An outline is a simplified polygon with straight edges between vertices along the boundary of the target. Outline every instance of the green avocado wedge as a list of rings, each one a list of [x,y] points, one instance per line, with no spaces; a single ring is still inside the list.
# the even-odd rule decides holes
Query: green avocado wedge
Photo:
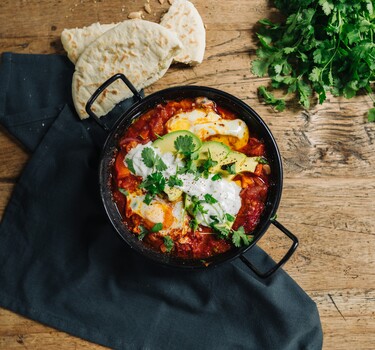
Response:
[[[203,142],[202,145],[198,151],[193,154],[192,159],[194,159],[199,163],[204,161],[211,157],[211,159],[219,164],[225,159],[229,152],[231,152],[230,148],[226,145],[220,142],[214,141],[206,141],[208,142]]]
[[[179,137],[192,142],[193,147],[192,151],[195,152],[199,150],[202,144],[201,140],[193,133],[189,131],[185,130],[177,130],[179,131],[174,131],[166,134],[162,136],[153,142],[153,147],[158,148],[161,153],[165,153],[169,152],[173,153],[177,153],[175,146],[175,142],[177,139]]]

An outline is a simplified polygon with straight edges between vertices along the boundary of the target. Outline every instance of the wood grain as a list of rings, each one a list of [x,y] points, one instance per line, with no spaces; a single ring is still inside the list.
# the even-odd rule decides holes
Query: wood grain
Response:
[[[284,183],[282,200],[278,212],[278,220],[299,237],[300,247],[284,268],[291,276],[311,297],[317,304],[321,318],[324,334],[324,349],[373,349],[375,342],[375,232],[375,171],[375,124],[366,122],[366,114],[371,105],[370,97],[363,95],[350,100],[329,96],[324,105],[314,104],[308,112],[291,100],[286,112],[276,113],[257,99],[257,86],[268,84],[269,79],[252,76],[249,62],[255,57],[256,41],[254,34],[257,20],[266,17],[277,18],[278,14],[269,5],[268,0],[241,0],[213,1],[193,0],[207,27],[207,47],[203,63],[196,67],[172,66],[164,77],[146,90],[147,94],[172,86],[191,84],[215,87],[237,96],[255,109],[269,126],[279,146],[284,165]],[[65,27],[80,27],[97,21],[108,23],[124,20],[129,12],[142,10],[145,1],[135,0],[125,2],[121,0],[67,0],[63,1],[41,0],[5,0],[0,3],[0,53],[8,51],[20,53],[65,54],[58,36]],[[6,310],[0,309],[0,349],[102,349],[102,347],[71,336],[22,317]],[[0,127],[0,215],[2,216],[16,182],[29,156],[19,143]],[[271,228],[261,240],[260,246],[276,259],[281,259],[291,242],[275,228]],[[144,15],[147,20],[157,21],[169,6],[166,0],[162,6],[157,0],[149,0],[153,13]]]

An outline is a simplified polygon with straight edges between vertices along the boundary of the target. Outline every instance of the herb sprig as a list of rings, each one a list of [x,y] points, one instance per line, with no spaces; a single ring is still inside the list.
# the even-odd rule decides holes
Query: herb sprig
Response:
[[[372,95],[373,83],[375,79],[375,27],[374,0],[353,1],[349,0],[274,0],[275,7],[286,16],[286,20],[276,24],[268,19],[259,21],[262,27],[257,34],[259,41],[259,47],[257,51],[257,59],[252,62],[252,72],[256,75],[261,77],[268,74],[271,78],[271,85],[273,89],[285,89],[287,94],[280,98],[276,98],[269,89],[263,86],[259,87],[259,94],[267,104],[273,105],[276,110],[281,111],[285,109],[285,97],[289,94],[297,94],[301,105],[308,109],[313,91],[318,94],[319,103],[324,103],[328,91],[335,96],[353,97],[361,91],[368,92],[375,106],[375,101]],[[367,120],[375,122],[375,108],[370,108]]]

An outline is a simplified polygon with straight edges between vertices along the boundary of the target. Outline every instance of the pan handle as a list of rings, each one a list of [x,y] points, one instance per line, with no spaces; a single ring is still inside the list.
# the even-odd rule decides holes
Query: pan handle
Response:
[[[85,109],[89,116],[93,117],[94,119],[104,130],[108,131],[111,129],[92,111],[91,107],[100,94],[110,85],[116,80],[121,79],[131,91],[138,102],[142,100],[142,96],[140,94],[123,73],[117,73],[108,79],[95,91],[86,104]]]
[[[255,273],[259,277],[264,279],[269,277],[278,270],[281,266],[285,264],[293,254],[298,246],[299,242],[297,237],[293,234],[279,222],[275,220],[271,220],[271,223],[275,226],[292,240],[292,245],[282,259],[276,264],[266,272],[260,272],[247,258],[242,255],[240,257],[241,261]]]

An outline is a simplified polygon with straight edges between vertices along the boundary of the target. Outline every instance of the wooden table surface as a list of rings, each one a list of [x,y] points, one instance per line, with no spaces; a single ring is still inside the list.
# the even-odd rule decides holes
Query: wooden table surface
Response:
[[[283,159],[285,175],[282,200],[278,212],[278,219],[300,238],[300,247],[284,268],[318,305],[324,333],[324,349],[375,349],[375,155],[375,124],[366,122],[366,112],[371,106],[370,98],[365,95],[350,99],[329,97],[325,105],[315,105],[308,112],[296,106],[281,113],[276,113],[257,99],[257,86],[267,83],[267,78],[255,78],[249,70],[255,51],[254,26],[258,20],[275,12],[265,0],[193,0],[207,27],[207,47],[203,63],[193,68],[171,67],[165,76],[146,90],[146,94],[171,86],[186,84],[198,84],[218,88],[235,95],[253,107],[269,125],[278,143]],[[64,53],[59,37],[64,28],[84,26],[97,21],[107,23],[125,20],[129,12],[142,10],[146,1],[94,0],[2,0],[0,4],[0,53],[7,51],[22,53]],[[24,318],[4,309],[0,309],[0,349],[99,349],[103,347],[79,339]],[[8,134],[4,128],[0,128],[0,213],[3,213],[17,179],[29,157],[18,142]],[[275,260],[284,254],[290,242],[272,228],[259,243]],[[169,6],[167,0],[161,5],[158,0],[149,0],[153,12],[144,18],[158,23],[161,15]]]

